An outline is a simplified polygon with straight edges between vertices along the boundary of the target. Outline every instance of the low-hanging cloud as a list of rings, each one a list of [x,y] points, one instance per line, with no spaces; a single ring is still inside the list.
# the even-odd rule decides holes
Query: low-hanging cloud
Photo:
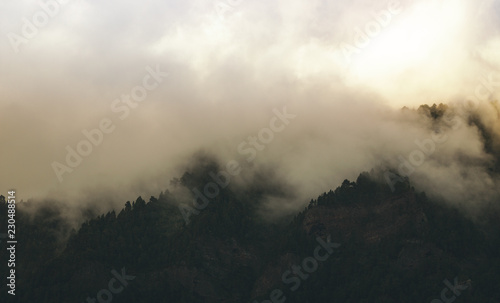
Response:
[[[428,139],[437,127],[432,120],[416,113],[400,111],[403,106],[415,107],[424,103],[463,103],[489,75],[498,75],[499,1],[437,0],[377,2],[362,0],[347,3],[322,1],[222,1],[227,9],[221,19],[220,1],[114,1],[103,3],[76,0],[67,2],[53,18],[15,52],[9,34],[23,35],[23,24],[42,8],[34,1],[19,4],[1,3],[1,58],[0,93],[1,193],[16,187],[19,197],[61,199],[74,204],[86,203],[98,194],[109,193],[110,205],[118,205],[139,195],[156,195],[167,187],[172,178],[180,176],[193,155],[201,149],[213,155],[222,163],[243,157],[238,151],[239,144],[268,125],[275,108],[284,108],[298,116],[264,148],[235,181],[243,184],[257,167],[270,165],[277,176],[297,190],[292,200],[270,199],[268,207],[295,209],[322,192],[338,186],[345,178],[353,179],[362,171],[385,165],[399,166],[398,156],[407,157],[416,147],[414,141]],[[461,203],[482,203],[497,194],[498,180],[491,172],[492,155],[485,150],[480,130],[467,122],[466,114],[458,113],[464,122],[461,129],[441,128],[449,137],[410,177],[422,189]],[[81,131],[99,128],[102,119],[110,119],[116,128],[60,182],[51,164],[55,161],[64,163],[68,146],[75,148],[85,136]],[[142,84],[147,66],[159,68],[169,75],[122,120],[112,109],[113,101]],[[498,135],[498,106],[487,103],[499,97],[496,85],[481,102],[478,111],[486,128]],[[368,36],[366,25],[383,19],[390,7],[398,8],[386,25],[380,24],[380,33]],[[370,39],[364,47],[355,46],[360,31]],[[358,49],[346,62],[345,45],[352,45]],[[498,151],[498,140],[496,136],[492,143]]]

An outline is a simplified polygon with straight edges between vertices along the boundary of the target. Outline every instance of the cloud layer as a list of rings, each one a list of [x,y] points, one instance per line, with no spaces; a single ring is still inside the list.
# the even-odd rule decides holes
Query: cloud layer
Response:
[[[108,192],[119,204],[140,194],[146,196],[160,193],[173,177],[179,176],[192,155],[201,150],[214,154],[222,164],[234,159],[245,162],[245,156],[238,152],[238,146],[268,126],[275,110],[285,108],[297,116],[244,168],[239,183],[258,166],[273,165],[281,178],[298,189],[298,197],[287,207],[296,208],[323,191],[336,187],[345,178],[355,178],[361,171],[388,164],[399,166],[398,156],[407,157],[415,148],[415,140],[424,140],[432,135],[433,123],[417,115],[401,113],[400,107],[438,102],[459,103],[476,93],[476,88],[500,70],[499,1],[439,0],[377,2],[362,0],[345,3],[338,1],[145,1],[57,1],[8,2],[0,4],[1,63],[0,90],[1,193],[14,187],[24,199],[49,197],[82,203],[98,193]],[[459,129],[443,128],[450,136],[411,176],[426,190],[445,193],[453,200],[470,193],[472,199],[481,200],[479,193],[496,193],[497,183],[487,169],[491,157],[484,152],[477,128],[466,126]],[[67,146],[74,149],[86,137],[81,131],[98,128],[103,119],[110,120],[114,128],[72,172],[65,173],[61,183],[51,165],[56,161],[66,166]],[[111,104],[142,85],[148,66],[169,74],[142,102],[131,101],[129,115],[122,120]],[[498,131],[498,110],[485,102],[498,98],[498,86],[480,94],[484,97],[479,108],[489,129]],[[49,17],[45,23],[43,12]]]

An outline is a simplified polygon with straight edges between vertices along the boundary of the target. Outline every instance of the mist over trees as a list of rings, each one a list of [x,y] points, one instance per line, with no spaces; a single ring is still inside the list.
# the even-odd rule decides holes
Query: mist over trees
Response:
[[[75,222],[67,216],[63,205],[48,203],[33,205],[33,200],[19,204],[18,229],[19,247],[18,251],[17,296],[11,302],[92,302],[92,298],[106,299],[104,293],[114,276],[129,277],[122,290],[113,294],[113,302],[252,302],[261,302],[280,292],[287,302],[420,302],[440,299],[444,281],[458,285],[460,291],[450,292],[460,302],[498,302],[500,295],[496,281],[500,281],[500,244],[499,197],[493,197],[472,216],[458,204],[454,204],[435,196],[431,197],[414,186],[411,176],[397,175],[397,168],[377,168],[362,173],[353,181],[345,180],[337,187],[303,203],[304,207],[292,215],[268,216],[264,215],[270,197],[293,198],[296,192],[288,183],[264,169],[245,184],[235,183],[229,184],[187,223],[178,207],[193,199],[193,188],[201,188],[212,180],[210,172],[219,171],[221,167],[216,158],[204,153],[197,155],[185,173],[172,180],[169,189],[147,199],[141,197],[124,203],[123,207],[100,214],[90,208],[80,208],[82,224],[75,227]],[[493,178],[498,175],[498,135],[480,115],[470,117],[468,124],[477,129],[482,138],[485,152],[494,158],[486,169]],[[298,264],[307,270],[306,259],[312,255],[318,245],[328,240],[340,245],[330,257],[306,274],[288,272]],[[417,112],[438,123],[449,110],[448,106],[441,104],[417,108]],[[400,178],[393,191],[384,176],[388,169]],[[7,212],[5,197],[0,196],[0,219],[5,221]],[[1,250],[0,259],[7,258],[7,251]],[[2,265],[2,275],[7,274],[7,267]],[[1,285],[0,292],[6,292],[6,285]]]
[[[280,0],[274,1],[206,0],[86,1],[1,1],[0,86],[0,282],[0,302],[102,303],[131,302],[278,303],[287,302],[399,303],[500,302],[500,75],[500,0],[332,0]]]

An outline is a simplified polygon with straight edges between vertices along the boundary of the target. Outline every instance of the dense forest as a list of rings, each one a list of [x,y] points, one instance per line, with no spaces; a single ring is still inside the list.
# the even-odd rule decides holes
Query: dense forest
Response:
[[[90,209],[82,213],[87,220],[77,228],[66,218],[58,204],[45,203],[32,213],[29,201],[17,213],[17,278],[16,296],[5,299],[8,288],[4,282],[0,287],[3,302],[170,302],[394,302],[500,302],[500,219],[499,207],[492,207],[472,218],[457,209],[414,188],[409,178],[401,176],[394,192],[388,185],[381,170],[360,173],[355,181],[346,180],[338,187],[311,200],[305,209],[293,216],[273,221],[263,219],[259,211],[264,196],[270,193],[287,191],[278,184],[262,182],[244,189],[227,186],[204,209],[192,217],[187,225],[179,206],[179,196],[173,191],[165,191],[146,200],[141,197],[126,203],[121,210],[95,215]],[[208,157],[193,169],[172,182],[175,187],[189,189],[206,184],[210,172],[218,170],[218,164]],[[433,105],[420,107],[420,111],[439,120],[446,107]],[[0,222],[7,222],[7,205],[5,196],[0,196]],[[8,277],[6,262],[1,261],[1,277]],[[8,254],[3,241],[0,260],[8,260]],[[485,145],[495,152],[485,132]],[[491,168],[492,173],[499,172],[496,162]],[[471,118],[470,123],[481,123]]]

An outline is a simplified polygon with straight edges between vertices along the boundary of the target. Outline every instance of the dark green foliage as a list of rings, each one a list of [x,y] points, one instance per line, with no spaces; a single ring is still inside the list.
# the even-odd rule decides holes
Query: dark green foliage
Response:
[[[137,276],[123,292],[114,296],[113,302],[252,302],[256,287],[269,280],[259,302],[266,299],[274,288],[283,289],[288,302],[427,302],[440,297],[444,279],[472,280],[473,286],[461,295],[456,302],[499,302],[500,296],[497,283],[500,279],[498,216],[493,212],[484,216],[482,224],[471,223],[457,210],[428,199],[424,194],[415,194],[409,182],[403,182],[394,194],[384,182],[379,172],[363,173],[353,182],[346,180],[336,189],[322,194],[287,224],[264,222],[256,213],[263,197],[271,192],[264,186],[255,186],[245,191],[228,186],[186,225],[178,207],[176,194],[167,191],[146,201],[140,197],[117,212],[113,211],[92,218],[83,223],[77,231],[73,231],[55,207],[42,207],[32,219],[20,211],[18,217],[18,227],[22,244],[18,252],[18,295],[13,302],[85,302],[87,296],[94,297],[112,278],[111,270],[125,267],[128,274]],[[317,244],[315,237],[328,234],[342,246],[294,291],[281,281],[281,273],[312,255]],[[413,208],[425,214],[425,228],[418,228],[413,224],[402,225],[376,241],[367,241],[366,235],[372,228],[382,231],[397,223],[391,218],[380,218],[388,213],[398,220],[414,220]],[[344,228],[341,221],[336,229],[327,226],[329,221],[316,224],[309,230],[304,227],[315,213],[346,212],[341,217],[358,223]],[[207,167],[215,170],[218,166],[208,166],[193,173],[187,173],[177,181],[177,186],[189,189],[195,186],[202,188]],[[0,197],[1,220],[5,223],[6,202]],[[7,288],[3,284],[0,288],[3,296]],[[2,250],[0,258],[5,261],[6,253]],[[277,275],[269,274],[276,265]],[[281,189],[272,193],[280,194]]]
[[[419,113],[424,114],[434,119],[438,119],[442,117],[448,108],[448,106],[444,104],[440,103],[439,105],[434,104],[430,106],[426,104],[419,107],[418,110]]]

